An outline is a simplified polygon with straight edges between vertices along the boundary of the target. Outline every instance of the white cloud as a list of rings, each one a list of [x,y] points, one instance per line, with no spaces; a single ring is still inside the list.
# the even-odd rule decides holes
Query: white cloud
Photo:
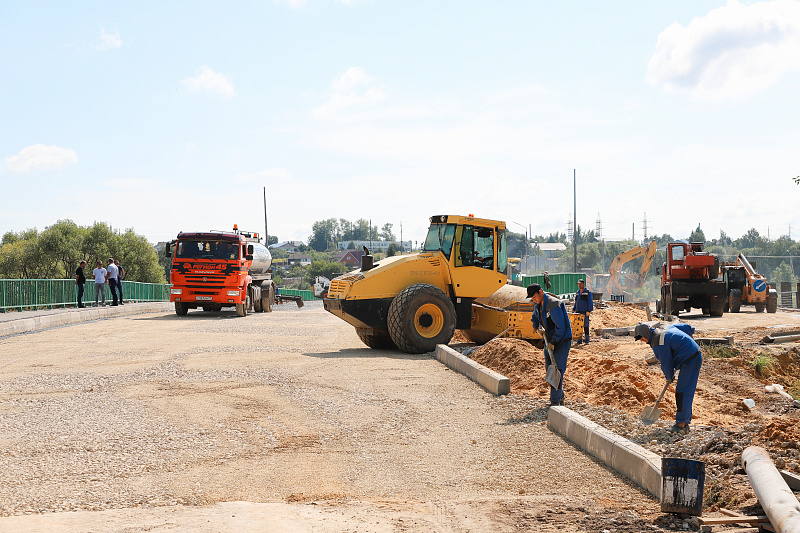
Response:
[[[370,76],[360,67],[351,67],[331,83],[331,95],[328,101],[313,111],[318,116],[332,118],[342,111],[362,108],[385,102],[386,95],[374,78]]]
[[[792,0],[780,0],[743,5],[734,0],[730,0],[727,5],[713,10],[703,17],[694,18],[686,27],[675,22],[659,35],[655,51],[648,65],[646,82],[676,91],[688,91],[698,98],[712,100],[738,99],[776,83],[779,78],[787,72],[800,69],[800,3]]]
[[[98,49],[103,50],[118,48],[122,46],[122,41],[118,31],[116,31],[112,34],[106,32],[105,28],[101,28],[101,42],[99,46],[98,44]]]
[[[214,94],[218,94],[225,98],[229,98],[235,95],[233,83],[225,76],[216,72],[208,66],[203,66],[197,73],[196,77],[184,79],[182,83],[192,91],[197,92],[205,92]]]
[[[5,158],[6,164],[11,171],[17,173],[29,173],[33,171],[44,170],[59,169],[65,166],[78,163],[78,159],[77,154],[71,149],[54,146],[47,146],[40,144],[25,147],[18,155]]]

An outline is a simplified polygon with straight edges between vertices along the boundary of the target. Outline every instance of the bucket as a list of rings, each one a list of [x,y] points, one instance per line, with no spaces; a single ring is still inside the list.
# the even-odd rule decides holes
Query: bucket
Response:
[[[705,476],[705,462],[686,459],[662,457],[662,480],[661,511],[668,513],[687,514],[697,516],[702,515],[703,491]]]

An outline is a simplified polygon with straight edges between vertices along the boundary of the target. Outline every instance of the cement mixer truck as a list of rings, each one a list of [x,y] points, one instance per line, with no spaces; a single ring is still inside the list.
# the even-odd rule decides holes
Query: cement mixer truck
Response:
[[[189,309],[201,308],[205,311],[218,311],[225,307],[235,307],[238,316],[243,317],[251,310],[258,312],[270,312],[275,302],[275,285],[271,277],[270,268],[272,260],[269,250],[259,242],[258,235],[240,231],[236,224],[231,232],[220,231],[180,233],[167,247],[166,256],[172,258],[170,277],[171,288],[169,301],[174,302],[176,315],[185,316]]]

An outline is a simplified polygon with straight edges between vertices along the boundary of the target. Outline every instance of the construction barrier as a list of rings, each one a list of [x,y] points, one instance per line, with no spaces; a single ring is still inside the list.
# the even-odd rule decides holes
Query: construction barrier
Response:
[[[586,281],[586,275],[583,273],[556,273],[548,275],[551,284],[551,288],[546,288],[543,275],[537,275],[531,276],[525,275],[521,276],[521,286],[526,287],[532,283],[536,283],[542,286],[545,291],[558,295],[569,294],[574,294],[578,289],[577,283],[579,279]]]

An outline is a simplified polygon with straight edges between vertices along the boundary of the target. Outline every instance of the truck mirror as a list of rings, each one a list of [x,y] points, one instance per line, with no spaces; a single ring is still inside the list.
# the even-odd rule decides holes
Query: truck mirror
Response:
[[[167,244],[165,250],[165,256],[168,257],[172,257],[172,247],[173,243],[171,242]]]
[[[253,254],[254,252],[254,246],[251,244],[250,243],[247,247],[247,255],[249,256]]]
[[[245,257],[246,260],[251,261],[253,260],[253,255],[251,254],[247,254]]]

